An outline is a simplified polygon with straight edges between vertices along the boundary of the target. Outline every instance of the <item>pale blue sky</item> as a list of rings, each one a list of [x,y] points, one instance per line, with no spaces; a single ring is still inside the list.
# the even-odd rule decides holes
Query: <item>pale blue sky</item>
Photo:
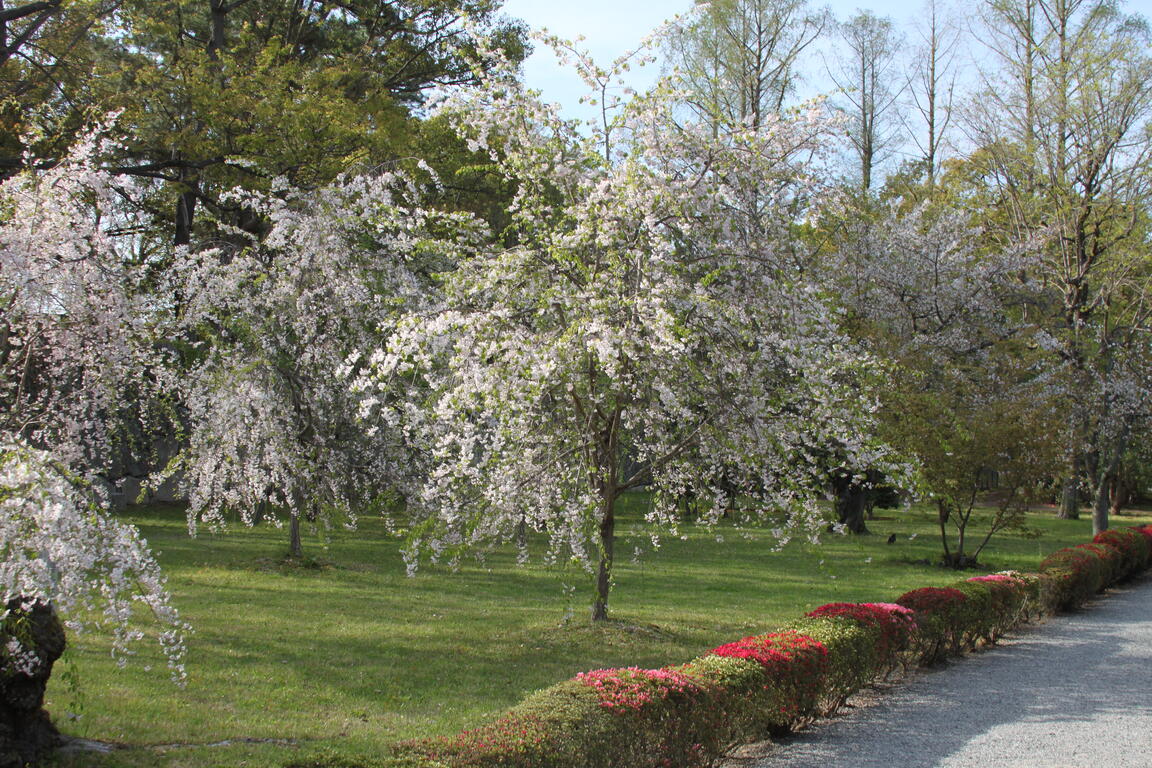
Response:
[[[586,38],[584,44],[598,61],[606,64],[619,55],[636,47],[639,41],[663,21],[692,7],[692,0],[506,0],[503,10],[507,15],[521,19],[534,28],[547,27],[549,31],[569,40],[581,34]],[[568,114],[578,114],[576,102],[585,90],[576,75],[559,69],[551,52],[538,44],[537,49],[525,65],[525,78],[529,87],[542,89],[545,100],[562,104]],[[814,0],[813,6],[828,6],[839,20],[845,19],[860,9],[869,9],[878,15],[890,17],[906,30],[922,8],[922,0]],[[1127,0],[1125,9],[1152,19],[1152,0]],[[975,0],[957,0],[951,5],[960,9],[975,6]],[[635,76],[634,84],[644,86],[649,79],[642,74]],[[811,61],[806,69],[820,69],[820,63]],[[652,65],[651,69],[658,70],[658,65]]]

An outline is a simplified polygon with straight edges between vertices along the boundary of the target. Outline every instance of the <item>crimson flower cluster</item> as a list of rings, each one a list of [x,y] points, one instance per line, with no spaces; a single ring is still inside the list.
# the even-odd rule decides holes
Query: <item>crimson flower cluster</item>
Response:
[[[917,627],[914,611],[902,605],[894,603],[829,603],[813,610],[805,615],[815,618],[827,618],[840,617],[850,619],[863,626],[875,629],[880,633],[877,648],[881,658],[888,659],[908,645]]]
[[[671,669],[642,669],[635,667],[613,669],[602,669],[578,674],[576,680],[596,690],[602,707],[612,710],[626,710],[639,711],[654,702],[666,699],[674,695],[693,695],[702,692],[703,686],[684,673]]]
[[[963,603],[968,599],[964,593],[957,589],[949,587],[925,587],[908,591],[897,599],[898,603],[918,613],[935,613],[958,604]]]
[[[816,671],[826,664],[827,650],[821,642],[797,632],[787,631],[749,637],[717,647],[710,652],[712,655],[746,659],[755,661],[771,671],[780,670],[786,666],[799,663]]]

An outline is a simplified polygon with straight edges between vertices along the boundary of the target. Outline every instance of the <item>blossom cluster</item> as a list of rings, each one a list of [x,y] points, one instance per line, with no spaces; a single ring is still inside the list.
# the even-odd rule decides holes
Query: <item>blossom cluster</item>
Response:
[[[896,602],[918,613],[935,613],[952,607],[958,603],[964,603],[968,597],[958,589],[947,587],[925,587],[909,591],[900,596]]]
[[[0,542],[6,555],[0,562],[0,603],[30,596],[50,604],[64,616],[66,626],[75,631],[84,630],[86,617],[112,630],[113,653],[122,664],[127,658],[130,644],[144,636],[134,619],[135,607],[140,604],[153,615],[164,629],[156,634],[174,680],[184,681],[184,635],[188,628],[170,602],[163,575],[136,528],[115,520],[88,489],[85,480],[78,478],[48,454],[19,443],[0,443]]]
[[[873,628],[879,631],[880,637],[878,648],[882,658],[886,659],[905,648],[917,626],[914,611],[902,605],[894,603],[830,603],[819,607],[805,615],[814,618],[848,618],[864,626]]]
[[[8,676],[21,675],[31,675],[37,671],[40,661],[34,649],[25,647],[17,637],[9,637],[0,656],[4,660],[4,664],[0,667],[0,675]],[[2,619],[0,619],[0,626],[2,626]]]
[[[698,693],[703,689],[703,685],[682,672],[672,669],[642,669],[634,667],[613,669],[602,669],[578,674],[576,680],[595,690],[599,697],[600,706],[606,709],[621,711],[627,710],[639,711],[652,704],[674,696],[691,695]]]
[[[786,631],[748,637],[714,648],[710,653],[714,655],[726,657],[748,659],[756,662],[771,672],[783,670],[787,666],[797,664],[805,667],[805,674],[818,675],[821,664],[826,662],[827,650],[822,644],[808,636],[796,632]]]

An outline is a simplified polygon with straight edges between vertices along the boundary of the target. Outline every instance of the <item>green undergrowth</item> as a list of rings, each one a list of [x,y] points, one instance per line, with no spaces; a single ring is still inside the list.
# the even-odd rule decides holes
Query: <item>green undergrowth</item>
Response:
[[[778,552],[768,532],[723,524],[711,530],[685,525],[679,537],[663,536],[654,550],[641,520],[647,498],[640,493],[626,499],[609,622],[593,625],[587,619],[592,583],[581,571],[534,563],[518,568],[513,551],[500,550],[452,569],[426,565],[407,578],[397,542],[374,520],[361,520],[357,530],[306,541],[307,562],[285,562],[286,531],[266,526],[189,539],[180,506],[131,507],[124,517],[139,526],[160,557],[177,605],[196,631],[189,641],[189,685],[181,690],[168,681],[159,653],[145,646],[126,668],[117,668],[100,633],[74,638],[61,675],[50,684],[47,706],[65,734],[122,745],[109,754],[62,755],[61,766],[283,766],[351,768],[383,765],[385,746],[401,740],[450,735],[484,722],[538,690],[588,670],[620,666],[657,667],[686,661],[721,643],[779,627],[824,603],[890,600],[912,588],[953,583],[958,573],[937,567],[939,548],[935,517],[928,510],[884,510],[865,537],[825,536],[820,545],[794,542]],[[1089,520],[1064,521],[1042,512],[1028,520],[1041,536],[998,535],[976,573],[1007,569],[1034,570],[1049,552],[1091,539]],[[1116,526],[1152,522],[1150,514],[1116,519]]]

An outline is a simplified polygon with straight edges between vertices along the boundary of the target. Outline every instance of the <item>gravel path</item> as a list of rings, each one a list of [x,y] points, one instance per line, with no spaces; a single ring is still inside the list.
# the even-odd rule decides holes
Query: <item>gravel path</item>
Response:
[[[1152,764],[1152,581],[1146,580],[1117,590],[1078,613],[1056,617],[1046,623],[1027,627],[995,648],[964,657],[869,694],[834,717],[780,742],[757,745],[728,763],[728,768],[1037,768],[1149,768]]]

